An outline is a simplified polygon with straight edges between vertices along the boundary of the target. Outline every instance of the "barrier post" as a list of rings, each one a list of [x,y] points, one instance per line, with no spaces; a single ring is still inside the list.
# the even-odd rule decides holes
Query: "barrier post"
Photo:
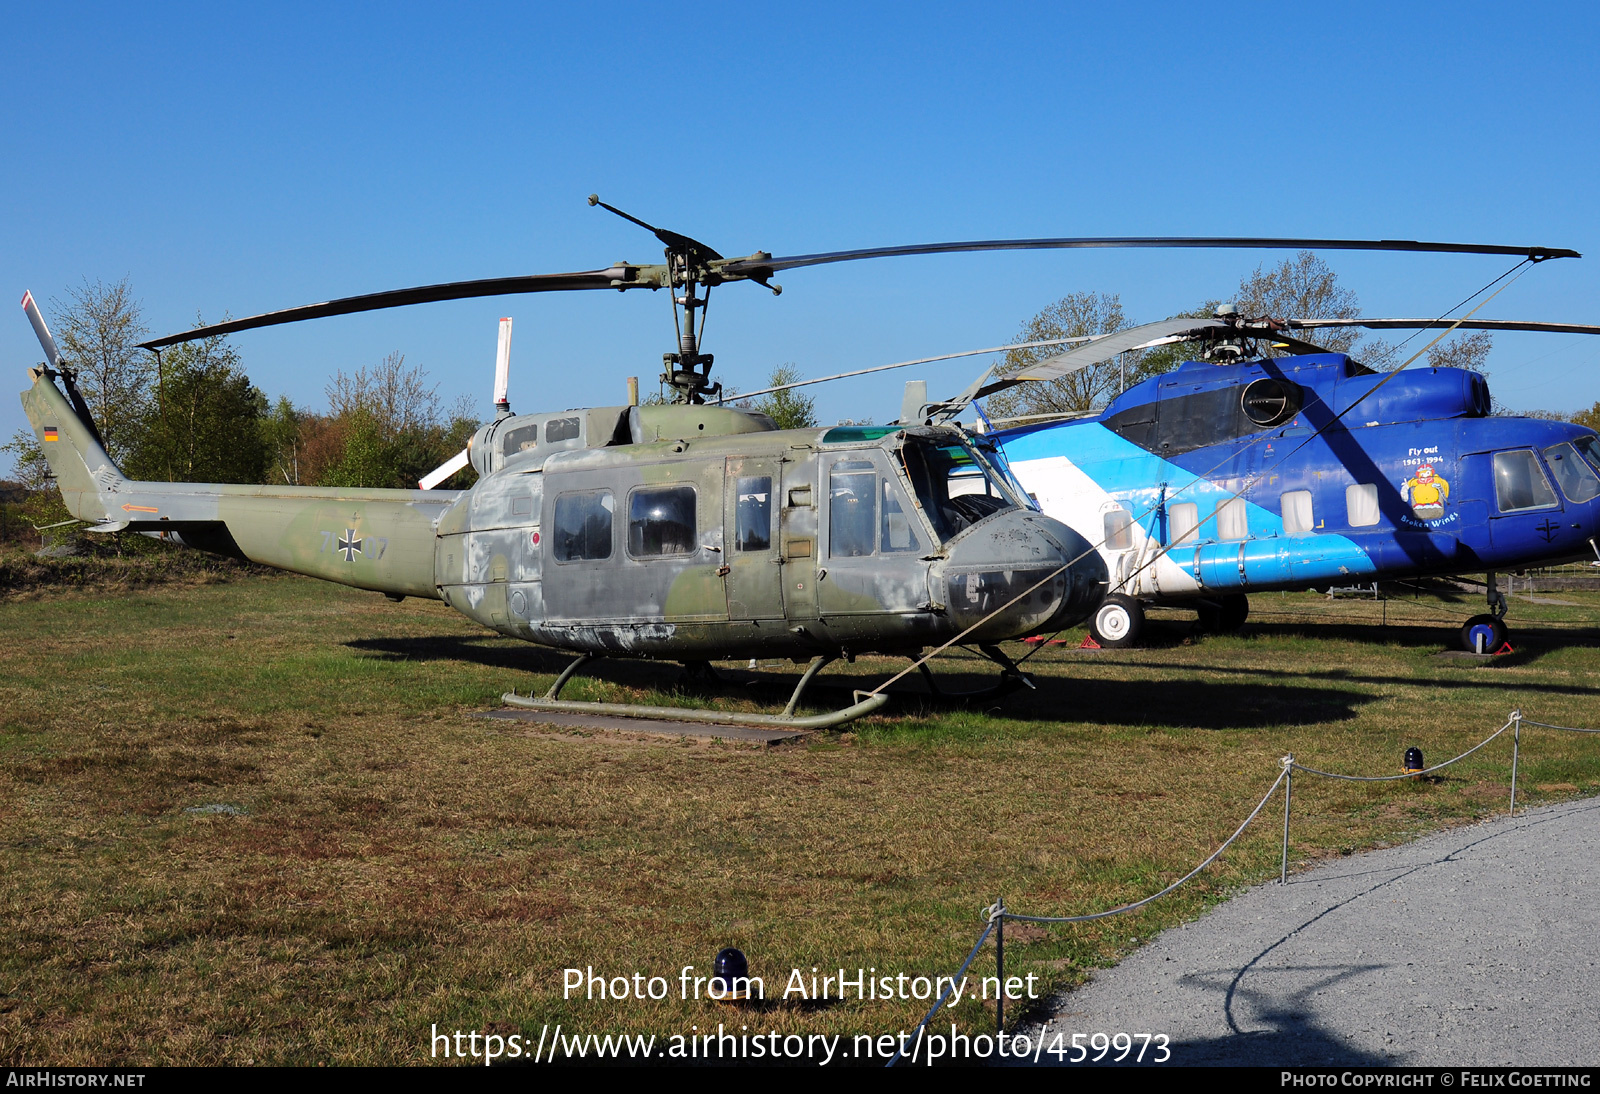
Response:
[[[1282,757],[1281,762],[1285,772],[1285,798],[1282,855],[1280,870],[1280,884],[1286,884],[1287,858],[1289,838],[1290,815],[1292,796],[1292,778],[1294,763],[1294,756],[1290,754]]]
[[[996,1026],[997,1034],[1004,1030],[1004,1003],[1005,999],[1004,982],[1004,936],[1005,906],[1002,898],[997,899],[996,939],[997,997]]]
[[[1511,718],[1513,725],[1513,739],[1514,743],[1511,779],[1510,806],[1507,816],[1514,815],[1515,808],[1516,786],[1520,745],[1520,728],[1522,720],[1522,712],[1518,709],[1511,712]]]

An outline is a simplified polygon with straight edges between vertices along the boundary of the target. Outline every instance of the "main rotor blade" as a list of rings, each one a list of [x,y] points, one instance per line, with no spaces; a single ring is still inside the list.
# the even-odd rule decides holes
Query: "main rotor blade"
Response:
[[[1476,319],[1456,320],[1445,318],[1382,318],[1364,319],[1344,319],[1284,320],[1287,326],[1294,329],[1310,329],[1334,327],[1362,327],[1372,329],[1440,329],[1453,328],[1496,331],[1524,331],[1600,335],[1600,325],[1572,324],[1547,322]]]
[[[1089,344],[1035,362],[1002,381],[1008,384],[1029,381],[1054,380],[1089,366],[1112,361],[1119,353],[1184,340],[1210,330],[1234,332],[1235,328],[1223,320],[1180,317],[1130,327],[1097,339]]]
[[[734,260],[721,268],[727,273],[767,276],[786,269],[862,259],[944,253],[1013,250],[1087,248],[1202,248],[1401,251],[1522,256],[1535,260],[1582,257],[1576,250],[1535,246],[1514,246],[1396,240],[1353,240],[1244,237],[1068,237],[954,242],[860,249],[784,257]]]
[[[603,270],[497,278],[437,284],[344,298],[214,324],[142,343],[140,348],[157,349],[184,342],[246,330],[304,320],[440,301],[525,293],[615,288],[629,276],[628,268],[617,266]]]

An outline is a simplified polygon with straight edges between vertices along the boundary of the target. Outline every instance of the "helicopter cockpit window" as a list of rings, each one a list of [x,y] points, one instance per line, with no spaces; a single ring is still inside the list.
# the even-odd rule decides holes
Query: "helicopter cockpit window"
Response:
[[[911,518],[902,502],[903,495],[897,485],[885,477],[881,484],[880,510],[881,514],[880,549],[885,553],[921,551],[922,547]]]
[[[948,540],[970,525],[996,512],[1022,505],[1019,495],[1014,496],[995,467],[975,451],[962,444],[936,444],[914,436],[900,451],[906,471],[924,511],[942,540]]]
[[[1538,463],[1535,453],[1528,449],[1495,453],[1494,458],[1495,483],[1499,512],[1509,512],[1550,507],[1558,504],[1554,493]]]
[[[695,548],[695,490],[688,486],[637,489],[631,494],[628,533],[628,552],[634,559],[690,554]]]
[[[579,417],[568,417],[548,420],[546,424],[546,443],[553,443],[578,438],[580,431]]]
[[[829,529],[829,552],[831,557],[860,557],[880,553],[915,552],[923,549],[908,503],[898,484],[886,475],[881,475],[876,464],[868,460],[842,458],[835,461],[830,472]]]
[[[1600,439],[1593,434],[1578,438],[1574,443],[1575,447],[1581,452],[1590,464],[1600,471]]]
[[[876,522],[877,470],[870,461],[842,459],[834,463],[830,473],[829,502],[829,552],[832,557],[858,557],[872,554]]]
[[[765,551],[771,547],[772,480],[768,475],[737,478],[736,531],[735,544],[738,551]]]
[[[1563,494],[1574,503],[1587,502],[1600,493],[1600,476],[1579,456],[1575,447],[1568,442],[1544,449],[1545,459],[1553,472]]]
[[[612,517],[614,502],[609,490],[560,495],[556,500],[553,554],[557,562],[564,562],[609,559],[612,552]]]

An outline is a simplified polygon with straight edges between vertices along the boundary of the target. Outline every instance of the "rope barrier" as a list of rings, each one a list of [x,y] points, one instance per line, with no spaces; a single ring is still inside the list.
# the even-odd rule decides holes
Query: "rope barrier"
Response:
[[[1456,757],[1425,769],[1395,775],[1379,776],[1358,776],[1327,772],[1296,763],[1292,766],[1307,773],[1338,780],[1361,782],[1381,782],[1417,778],[1451,765],[1470,755],[1485,746],[1513,726],[1519,716],[1514,714],[1501,728],[1479,743]]]
[[[1290,765],[1286,764],[1266,794],[1246,819],[1222,845],[1189,873],[1160,891],[1141,900],[1105,911],[1078,916],[1064,917],[1051,917],[1022,915],[1003,911],[999,914],[1005,919],[1039,923],[1068,923],[1087,922],[1133,911],[1175,890],[1193,878],[1214,861],[1237,839],[1261,811],[1285,779]]]
[[[1568,732],[1582,733],[1589,734],[1600,734],[1600,729],[1591,729],[1562,726],[1539,722],[1524,718],[1521,724]]]

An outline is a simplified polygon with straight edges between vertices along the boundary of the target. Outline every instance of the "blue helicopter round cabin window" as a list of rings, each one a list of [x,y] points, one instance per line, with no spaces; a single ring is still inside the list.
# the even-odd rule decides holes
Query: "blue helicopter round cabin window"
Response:
[[[695,549],[695,490],[688,485],[662,488],[642,488],[634,491],[630,500],[628,534],[629,554],[637,559],[690,554]]]
[[[1562,492],[1571,502],[1578,503],[1589,501],[1600,493],[1600,478],[1569,442],[1544,449],[1545,458],[1556,478]]]

